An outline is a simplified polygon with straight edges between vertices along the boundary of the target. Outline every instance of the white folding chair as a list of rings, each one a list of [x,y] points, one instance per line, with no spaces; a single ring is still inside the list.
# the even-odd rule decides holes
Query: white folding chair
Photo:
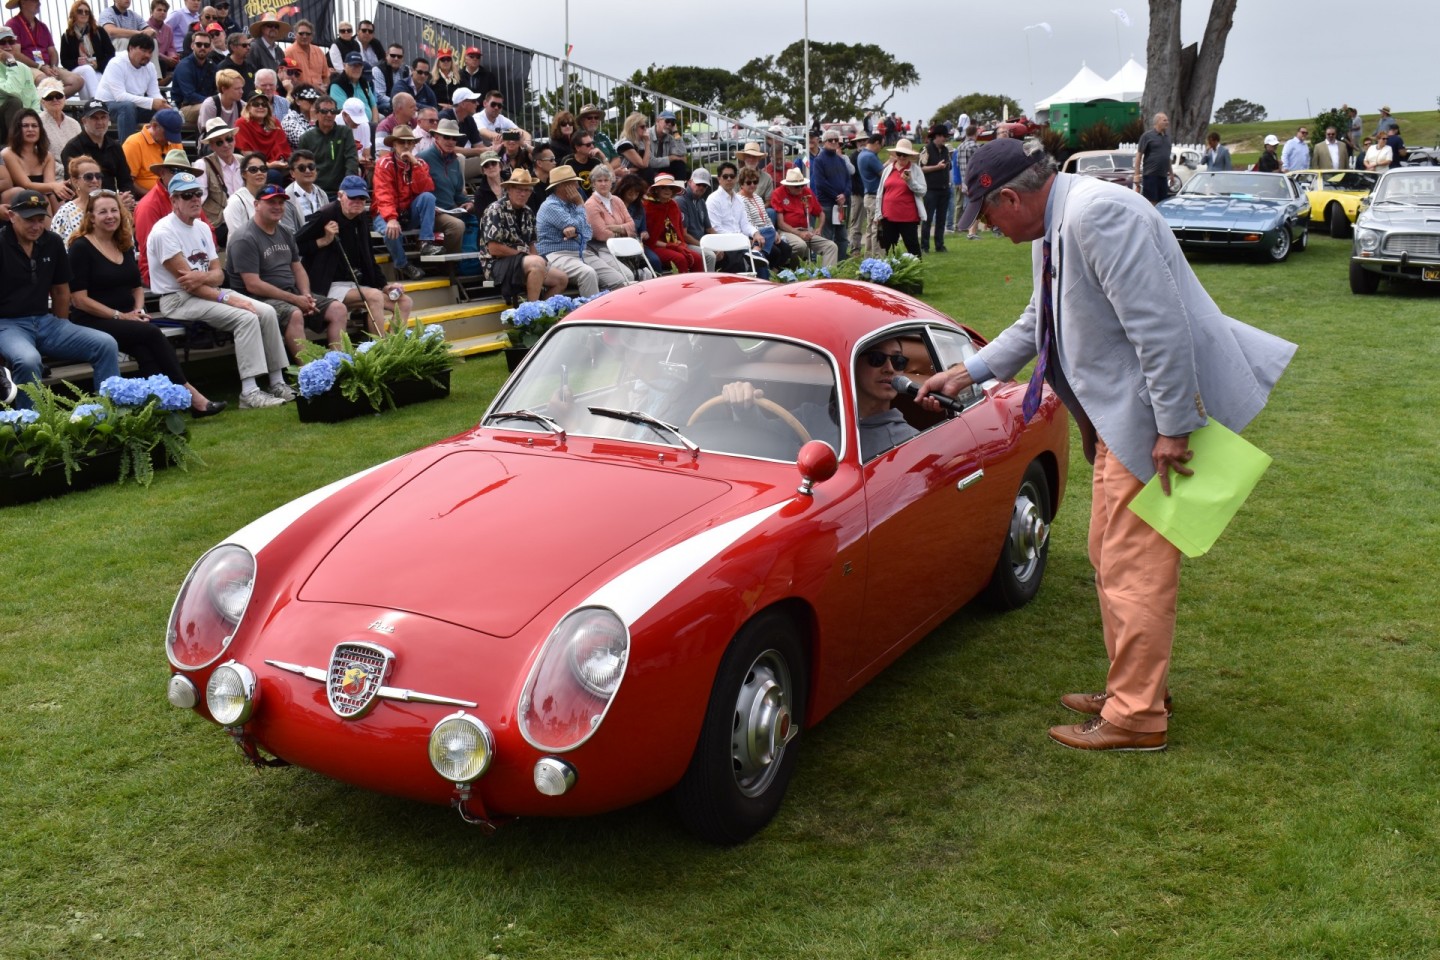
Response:
[[[720,234],[707,234],[701,237],[701,249],[711,251],[715,254],[717,268],[724,254],[729,253],[740,253],[746,268],[741,274],[753,277],[757,276],[754,261],[751,256],[751,241],[741,233],[722,233]]]
[[[634,237],[613,237],[606,241],[607,248],[613,257],[633,270],[637,280],[653,279],[655,275],[639,239]]]

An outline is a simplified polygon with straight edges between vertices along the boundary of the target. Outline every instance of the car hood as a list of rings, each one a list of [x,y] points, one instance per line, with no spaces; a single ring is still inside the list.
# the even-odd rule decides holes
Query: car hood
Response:
[[[1379,207],[1373,205],[1364,212],[1358,226],[1390,230],[1405,230],[1409,232],[1440,233],[1440,206],[1423,207],[1410,205],[1391,205],[1387,204]]]
[[[1236,197],[1191,197],[1177,196],[1162,202],[1158,208],[1170,223],[1203,225],[1218,229],[1274,223],[1286,213],[1287,202],[1282,200]]]
[[[511,637],[551,602],[586,577],[601,583],[620,571],[606,571],[607,564],[621,552],[729,492],[728,482],[683,474],[680,468],[595,462],[554,455],[457,451],[443,457],[386,496],[338,539],[309,576],[298,596],[301,601],[362,604],[426,615],[498,637]],[[709,516],[697,514],[697,526]]]

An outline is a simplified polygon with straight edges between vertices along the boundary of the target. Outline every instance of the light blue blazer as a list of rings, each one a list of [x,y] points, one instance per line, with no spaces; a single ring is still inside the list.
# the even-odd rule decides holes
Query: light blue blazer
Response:
[[[1260,412],[1297,346],[1222,314],[1193,273],[1164,218],[1138,193],[1095,178],[1056,174],[1047,210],[1047,234],[1052,240],[1058,360],[1078,403],[1105,444],[1140,481],[1153,477],[1152,450],[1158,435],[1176,436],[1191,433],[1213,417],[1238,434]],[[1011,378],[1039,351],[1042,243],[1032,243],[1034,294],[1020,318],[978,353],[996,377]]]

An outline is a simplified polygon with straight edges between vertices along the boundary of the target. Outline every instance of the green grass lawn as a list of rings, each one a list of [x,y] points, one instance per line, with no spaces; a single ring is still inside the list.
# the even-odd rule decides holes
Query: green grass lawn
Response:
[[[450,812],[360,791],[298,769],[253,771],[216,728],[165,703],[164,626],[175,592],[194,558],[247,520],[312,488],[471,425],[504,376],[500,357],[473,360],[456,370],[453,398],[334,426],[297,424],[293,410],[229,412],[193,428],[206,468],[160,473],[151,489],[110,487],[0,511],[0,544],[9,578],[0,600],[0,955],[9,958],[772,958],[1415,958],[1440,956],[1440,819],[1437,644],[1440,410],[1440,291],[1411,289],[1353,298],[1345,282],[1348,244],[1316,235],[1309,251],[1277,266],[1205,258],[1196,271],[1226,311],[1301,344],[1296,359],[1248,436],[1276,461],[1219,545],[1184,569],[1171,685],[1176,703],[1168,753],[1093,756],[1047,742],[1046,727],[1075,719],[1055,703],[1063,692],[1099,688],[1106,667],[1084,543],[1089,473],[1076,444],[1069,493],[1054,527],[1049,575],[1037,602],[1007,617],[964,610],[803,739],[798,775],[777,821],[743,848],[715,850],[683,836],[664,799],[596,819],[517,821],[489,839]],[[926,294],[939,307],[991,336],[1016,316],[1030,294],[1028,249],[989,237],[930,260]],[[505,583],[469,583],[457,557],[457,590],[504,591]],[[233,399],[233,368],[200,371]]]

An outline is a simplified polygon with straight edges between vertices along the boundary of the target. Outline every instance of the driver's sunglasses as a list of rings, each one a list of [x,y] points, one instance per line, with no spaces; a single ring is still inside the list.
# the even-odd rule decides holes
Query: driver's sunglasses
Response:
[[[902,353],[888,354],[881,351],[867,351],[862,355],[868,365],[873,368],[883,367],[888,361],[895,370],[902,371],[906,368],[908,361],[907,357]]]

